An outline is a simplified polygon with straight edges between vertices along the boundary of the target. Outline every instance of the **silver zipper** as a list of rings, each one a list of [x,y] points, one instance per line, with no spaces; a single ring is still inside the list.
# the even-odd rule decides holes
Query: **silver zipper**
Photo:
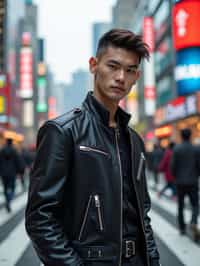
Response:
[[[131,178],[133,179],[134,189],[136,196],[137,203],[139,212],[140,218],[142,224],[142,228],[144,236],[146,236],[145,232],[144,223],[143,219],[142,218],[140,206],[139,201],[138,193],[136,189],[135,178]],[[130,142],[131,144],[131,156],[133,168],[132,166],[133,171],[132,169],[133,172],[134,170],[134,159],[132,153],[133,148],[133,144],[131,136],[131,133],[129,129]],[[147,261],[148,265],[146,266],[149,266],[149,259],[148,258],[146,254],[146,256]],[[134,172],[133,173],[134,175]],[[146,237],[145,238],[146,240]]]
[[[121,266],[122,254],[122,237],[123,239],[122,233],[123,227],[122,229],[123,223],[122,211],[123,207],[123,187],[122,189],[123,183],[122,170],[120,154],[118,140],[119,132],[117,127],[115,130],[116,147],[117,149],[117,154],[119,163],[120,173],[120,179],[121,185],[120,183],[121,191],[121,198],[120,215],[120,224],[121,222],[120,231],[120,253],[119,262],[119,266]]]
[[[103,224],[102,220],[101,207],[99,196],[100,195],[94,195],[95,205],[95,206],[97,209],[99,223],[100,229],[100,231],[103,231]]]
[[[79,146],[79,149],[83,151],[93,151],[104,155],[109,156],[109,154],[101,150],[93,148],[86,146]]]
[[[139,164],[138,170],[136,178],[138,181],[140,180],[143,166],[145,160],[145,156],[144,156],[143,152],[141,152]]]
[[[84,217],[81,227],[78,239],[80,242],[83,232],[83,231],[85,227],[86,222],[88,214],[88,213],[90,206],[92,198],[92,195],[90,195],[87,206],[84,216]]]

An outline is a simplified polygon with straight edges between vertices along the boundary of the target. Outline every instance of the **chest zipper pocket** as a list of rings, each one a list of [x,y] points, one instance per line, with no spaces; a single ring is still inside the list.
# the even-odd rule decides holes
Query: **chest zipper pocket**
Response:
[[[110,157],[109,153],[106,152],[99,149],[94,148],[86,146],[81,145],[80,147],[79,145],[79,149],[82,151],[91,152],[95,152],[99,154],[106,155],[104,156]]]
[[[139,164],[136,178],[137,181],[140,181],[143,168],[144,163],[145,161],[145,157],[143,152],[141,152]]]
[[[97,210],[98,220],[99,224],[99,228],[101,232],[104,230],[102,216],[101,202],[100,201],[99,195],[94,195],[95,205],[95,206]]]

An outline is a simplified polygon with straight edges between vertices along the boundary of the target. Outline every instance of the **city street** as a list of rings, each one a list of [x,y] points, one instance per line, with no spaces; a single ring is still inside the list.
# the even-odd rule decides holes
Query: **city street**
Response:
[[[176,203],[164,196],[163,198],[158,198],[155,191],[151,188],[152,186],[151,182],[149,183],[150,189],[150,193],[152,201],[152,209],[151,214],[152,222],[161,257],[162,266],[166,266],[171,265],[176,266],[180,266],[184,265],[189,266],[199,266],[200,257],[199,244],[194,243],[189,232],[187,236],[180,236],[176,226],[176,220],[175,216],[176,210]],[[37,257],[27,236],[24,227],[24,215],[27,193],[23,193],[20,184],[17,185],[16,197],[12,205],[12,213],[8,214],[4,208],[4,200],[2,192],[2,187],[0,187],[0,266],[39,266],[41,264]],[[189,221],[190,213],[189,208],[185,213],[187,221]]]

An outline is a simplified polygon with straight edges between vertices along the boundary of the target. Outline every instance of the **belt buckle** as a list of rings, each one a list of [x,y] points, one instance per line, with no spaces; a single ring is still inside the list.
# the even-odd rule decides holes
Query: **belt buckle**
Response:
[[[129,258],[134,255],[135,255],[135,242],[131,240],[126,240],[125,243],[125,258]]]

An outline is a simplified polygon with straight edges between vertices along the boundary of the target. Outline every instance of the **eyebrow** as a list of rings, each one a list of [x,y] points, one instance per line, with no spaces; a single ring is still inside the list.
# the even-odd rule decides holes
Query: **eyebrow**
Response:
[[[115,65],[122,66],[120,65],[122,64],[117,61],[112,59],[107,61],[109,62],[107,63],[117,64]],[[135,64],[133,65],[129,65],[126,67],[130,68],[134,68],[137,69],[139,66],[139,64]]]

